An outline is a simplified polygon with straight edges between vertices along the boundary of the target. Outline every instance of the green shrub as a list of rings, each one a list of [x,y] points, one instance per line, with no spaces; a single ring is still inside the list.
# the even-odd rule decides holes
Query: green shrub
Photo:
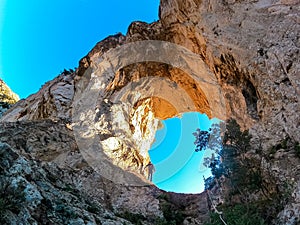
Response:
[[[169,201],[169,196],[165,193],[163,193],[161,194],[157,197],[160,201],[161,200]]]
[[[136,225],[141,225],[145,224],[142,222],[146,219],[143,215],[129,212],[130,211],[126,211],[126,212],[119,214],[115,215],[117,216],[125,219]]]
[[[165,220],[169,223],[167,224],[174,225],[178,225],[183,223],[184,217],[181,211],[175,208],[175,206],[168,202],[163,202],[161,203],[161,207]]]
[[[156,219],[154,224],[157,225],[169,225],[169,222],[164,218],[158,218]]]
[[[233,206],[229,206],[222,208],[223,212],[222,216],[224,220],[227,224],[234,225],[265,225],[266,223],[259,211],[260,211],[257,206],[258,205],[252,204],[240,204]],[[223,225],[223,223],[217,213],[212,213],[210,217],[210,221],[204,224],[207,225]]]

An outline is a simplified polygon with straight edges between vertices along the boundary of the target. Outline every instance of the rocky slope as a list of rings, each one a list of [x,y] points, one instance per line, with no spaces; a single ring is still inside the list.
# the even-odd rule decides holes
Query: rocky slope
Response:
[[[206,198],[205,193],[200,195],[183,195],[166,193],[152,186],[137,187],[118,185],[103,177],[90,167],[83,158],[78,149],[72,131],[64,122],[54,122],[50,120],[42,120],[38,121],[23,121],[15,123],[2,123],[0,130],[0,172],[0,218],[1,224],[135,224],[168,224],[177,219],[174,215],[180,215],[179,221],[188,224],[201,224],[206,217],[208,206],[206,202],[200,200]]]
[[[5,121],[35,120],[48,118],[53,120],[62,119],[70,119],[71,115],[71,103],[74,93],[74,73],[68,72],[66,71],[59,76],[53,80],[48,82],[40,89],[38,93],[30,95],[28,98],[20,100],[14,107],[14,108],[7,113],[2,120]]]
[[[298,150],[300,136],[299,103],[299,64],[300,3],[295,0],[255,0],[240,1],[228,0],[224,1],[210,0],[162,0],[160,7],[160,20],[151,24],[136,21],[130,25],[126,36],[119,34],[110,37],[96,44],[89,54],[80,60],[79,67],[74,73],[65,73],[44,85],[39,92],[18,103],[6,113],[1,119],[3,125],[1,141],[10,145],[4,148],[18,157],[28,157],[28,162],[35,164],[37,160],[52,168],[59,168],[65,175],[74,170],[74,177],[55,176],[64,184],[70,184],[77,190],[90,196],[98,201],[102,210],[98,219],[103,222],[104,211],[108,210],[115,221],[121,221],[117,213],[128,216],[128,212],[143,216],[139,219],[153,225],[153,219],[167,217],[166,207],[160,203],[169,200],[167,208],[179,211],[184,217],[185,224],[202,224],[208,212],[206,195],[174,195],[160,198],[162,192],[154,187],[135,187],[111,183],[98,174],[93,171],[89,177],[84,171],[91,171],[91,167],[102,174],[105,169],[94,164],[97,155],[88,156],[83,149],[89,149],[90,145],[85,141],[88,134],[97,139],[100,149],[97,153],[106,158],[106,165],[115,169],[130,181],[145,183],[143,167],[149,163],[148,149],[154,138],[155,132],[159,126],[159,119],[172,117],[186,111],[197,111],[223,119],[234,118],[243,129],[249,129],[252,136],[251,149],[246,156],[259,162],[257,166],[262,172],[262,179],[280,192],[289,187],[289,197],[277,214],[272,223],[277,224],[298,224],[300,207],[300,179]],[[123,46],[142,40],[154,40],[165,41],[185,47],[196,55],[196,62],[185,57],[186,51],[180,47],[174,49],[181,53],[172,55],[175,60],[178,55],[186,62],[177,67],[168,63],[168,54],[164,55],[163,47],[168,48],[167,44],[161,45],[151,42],[147,49],[154,52],[155,60],[141,61],[119,68],[120,62],[119,58],[109,58],[109,54],[116,53]],[[89,88],[89,81],[102,72],[108,72],[99,78],[98,89]],[[133,56],[142,58],[148,55],[138,49],[132,48]],[[106,65],[116,66],[114,73],[103,71]],[[96,113],[92,121],[88,110],[90,106]],[[203,82],[196,71],[206,78],[211,78],[210,82]],[[84,96],[86,90],[93,91],[94,95]],[[186,64],[196,75],[187,73]],[[21,133],[25,130],[33,130],[26,136]],[[251,199],[259,198],[260,194],[252,194]],[[96,222],[96,218],[89,215],[89,221]],[[42,197],[43,189],[36,187]],[[39,196],[38,204],[44,204]],[[216,190],[223,195],[227,192]],[[67,193],[59,191],[63,197]],[[11,176],[9,171],[4,176]],[[101,181],[97,183],[96,175]],[[76,141],[71,131],[73,129]],[[87,128],[90,133],[83,131]]]

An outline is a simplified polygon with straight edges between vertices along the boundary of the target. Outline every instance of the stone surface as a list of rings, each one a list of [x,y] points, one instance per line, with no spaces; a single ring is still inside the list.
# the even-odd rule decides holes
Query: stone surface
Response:
[[[5,198],[5,194],[20,192],[15,197],[11,196],[8,200],[20,202],[15,208],[9,207],[0,210],[1,218],[9,218],[6,224],[23,223],[27,224],[36,223],[46,223],[50,221],[57,224],[73,223],[75,221],[85,221],[81,224],[127,224],[136,223],[135,216],[144,224],[152,224],[156,221],[164,218],[164,211],[163,204],[166,204],[175,211],[179,211],[193,220],[202,221],[207,218],[208,206],[200,200],[205,198],[205,194],[189,195],[167,193],[151,185],[140,187],[125,186],[116,184],[102,177],[88,165],[78,151],[72,131],[67,127],[65,123],[48,120],[41,121],[21,121],[17,123],[2,123],[0,129],[0,153],[1,157],[0,164],[0,195],[1,201]],[[21,127],[23,132],[19,132]]]
[[[0,164],[1,170],[0,176],[1,184],[1,207],[0,218],[1,224],[45,224],[49,223],[60,224],[76,224],[88,224],[100,224],[110,222],[114,224],[122,224],[125,222],[132,224],[130,222],[115,216],[114,213],[106,209],[101,205],[100,200],[96,200],[90,197],[81,190],[77,189],[72,182],[64,177],[58,177],[58,174],[72,174],[71,170],[63,172],[57,166],[50,164],[42,164],[19,154],[7,144],[0,143],[0,148],[1,160]],[[76,178],[73,173],[70,177]]]
[[[244,1],[226,0],[162,0],[160,7],[160,20],[151,24],[136,21],[130,25],[126,36],[119,34],[110,37],[98,43],[85,57],[80,60],[79,67],[75,73],[61,75],[48,83],[36,94],[19,102],[4,115],[0,120],[14,122],[3,126],[1,140],[20,150],[24,154],[28,154],[48,163],[56,162],[63,170],[67,170],[67,164],[73,168],[90,168],[79,152],[84,145],[78,147],[70,131],[80,125],[86,125],[90,117],[96,114],[95,122],[92,126],[93,135],[99,139],[102,149],[110,164],[129,172],[139,179],[146,175],[143,169],[149,161],[148,150],[159,124],[158,119],[172,117],[182,112],[195,110],[213,116],[222,114],[210,114],[211,105],[218,101],[216,92],[207,95],[211,89],[199,84],[196,79],[185,71],[162,62],[141,62],[127,66],[101,77],[101,86],[94,90],[95,95],[87,96],[86,100],[94,101],[98,95],[98,103],[90,114],[78,115],[76,123],[71,123],[71,111],[85,105],[81,102],[74,100],[74,89],[77,93],[88,87],[89,81],[98,73],[104,72],[98,66],[106,52],[136,41],[147,40],[157,40],[170,42],[184,47],[196,54],[201,59],[191,64],[193,68],[200,64],[204,75],[212,74],[224,99],[223,116],[236,119],[243,129],[249,129],[252,136],[252,144],[253,152],[260,150],[260,154],[253,153],[250,157],[257,158],[266,177],[270,172],[277,180],[276,187],[282,191],[287,183],[291,189],[292,197],[273,224],[297,224],[300,202],[298,197],[299,189],[299,160],[296,153],[296,142],[300,140],[299,98],[300,86],[299,82],[300,66],[299,60],[300,2],[295,0],[248,0]],[[84,180],[74,184],[77,187],[88,183],[86,192],[105,200],[110,199],[105,206],[125,213],[127,208],[134,213],[158,217],[162,216],[157,199],[157,189],[140,187],[134,188],[115,185],[111,183],[91,183],[96,175],[87,176],[83,169],[79,177]],[[189,197],[175,196],[172,201],[175,206],[176,198],[186,203],[185,208],[192,207],[198,214],[187,215],[184,224],[201,224],[202,218],[207,212],[207,198],[194,197],[198,202],[188,201]],[[17,139],[25,124],[20,125],[17,121],[30,121],[52,119],[45,128],[37,122],[29,129],[36,129],[26,138]],[[164,97],[151,95],[145,96],[150,91],[164,89]],[[63,136],[55,136],[49,123],[64,120],[63,124],[57,125],[55,133]],[[118,64],[118,58],[111,58],[111,65]],[[169,80],[163,84],[154,81]],[[137,195],[138,204],[132,200]],[[119,98],[120,93],[125,93],[123,98]],[[96,186],[103,187],[94,191]],[[151,207],[147,208],[146,199]],[[283,148],[285,139],[287,147]],[[108,186],[111,190],[106,193]],[[43,148],[37,146],[45,144]]]
[[[20,100],[10,111],[3,116],[2,121],[11,121],[32,120],[36,120],[46,118],[50,119],[55,120],[61,119],[70,120],[72,107],[72,101],[74,93],[74,73],[66,71],[57,77],[53,80],[48,82],[35,94],[30,95],[28,98]]]

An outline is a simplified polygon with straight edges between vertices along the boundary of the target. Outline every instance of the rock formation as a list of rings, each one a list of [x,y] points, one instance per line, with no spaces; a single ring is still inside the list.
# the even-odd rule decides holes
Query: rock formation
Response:
[[[10,106],[16,103],[19,99],[18,95],[17,95],[13,92],[11,90],[4,82],[1,78],[0,81],[0,117],[6,110],[10,108]]]
[[[179,224],[202,224],[207,219],[209,208],[205,193],[194,196],[165,193],[151,185],[143,186],[147,183],[143,169],[149,162],[148,152],[161,119],[173,117],[185,111],[199,111],[211,117],[218,115],[220,119],[234,118],[244,130],[249,129],[252,136],[251,149],[247,156],[258,160],[260,169],[267,183],[270,173],[276,181],[275,186],[280,192],[288,185],[289,197],[272,222],[276,224],[295,224],[299,223],[300,203],[300,173],[298,152],[300,135],[299,104],[299,61],[300,5],[297,0],[249,0],[245,1],[225,0],[162,0],[160,6],[160,20],[151,24],[136,21],[130,25],[126,36],[119,34],[111,36],[100,42],[80,61],[78,69],[74,72],[63,73],[43,86],[39,92],[20,101],[3,115],[0,129],[1,153],[2,180],[16,185],[5,185],[11,191],[23,190],[25,197],[21,209],[9,209],[5,215],[12,221],[28,223],[47,221],[54,223],[98,224],[121,224],[126,220],[134,223],[138,220],[148,225],[160,221]],[[197,56],[197,62],[185,61],[195,72],[199,67],[203,76],[212,77],[210,84],[217,86],[224,99],[220,101],[216,92],[207,95],[209,88],[196,76],[162,61],[144,61],[128,65],[110,72],[105,71],[98,65],[118,65],[118,59],[105,58],[110,53],[132,43],[146,40],[153,40],[169,42],[186,48]],[[93,164],[96,160],[93,154],[89,156],[81,151],[84,147],[89,148],[83,140],[89,135],[95,137],[100,148],[98,152],[107,166],[112,168],[124,177],[129,176],[142,186],[136,187],[109,181],[109,177],[103,176],[103,168]],[[101,77],[96,90],[88,84],[100,73],[106,74]],[[86,109],[92,101],[96,102],[91,115]],[[94,92],[96,96],[84,96],[86,89]],[[220,109],[214,111],[214,104],[221,105],[224,110],[222,115]],[[160,90],[165,90],[163,95],[148,94]],[[173,211],[177,218],[171,217],[167,211]],[[84,133],[92,125],[86,121],[93,121],[92,129]],[[154,47],[152,52],[162,51]],[[78,143],[78,135],[84,138]],[[250,195],[253,199],[260,195]]]
[[[203,195],[187,195],[184,201],[177,202],[172,199],[172,194],[166,194],[153,186],[141,187],[129,187],[115,184],[99,175],[85,162],[76,146],[72,132],[65,123],[43,120],[34,122],[30,121],[13,123],[3,123],[0,131],[1,167],[0,177],[1,191],[1,200],[9,196],[4,203],[10,206],[0,204],[1,224],[31,224],[35,222],[42,224],[52,223],[57,224],[87,224],[135,224],[135,219],[140,219],[145,224],[152,224],[156,221],[163,221],[164,212],[162,207],[169,207],[164,211],[172,209],[175,213],[180,211],[188,219],[195,221],[206,213],[207,205],[200,206]],[[198,214],[199,208],[205,213]]]
[[[36,120],[49,118],[50,119],[55,120],[62,119],[60,120],[70,119],[71,115],[71,103],[74,93],[74,74],[69,72],[65,72],[60,75],[53,80],[48,82],[40,89],[38,93],[30,95],[28,98],[20,100],[14,107],[11,111],[6,114],[2,120],[5,121]]]

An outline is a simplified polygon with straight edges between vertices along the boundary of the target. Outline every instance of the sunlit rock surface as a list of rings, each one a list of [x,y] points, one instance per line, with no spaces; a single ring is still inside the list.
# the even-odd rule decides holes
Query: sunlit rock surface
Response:
[[[36,120],[49,118],[53,120],[64,119],[70,119],[72,107],[71,108],[74,91],[74,73],[67,72],[62,74],[53,80],[48,82],[35,94],[30,95],[28,98],[20,100],[14,107],[10,112],[3,116],[2,120],[6,121]]]
[[[4,81],[0,79],[0,118],[4,112],[8,110],[11,106],[12,105],[16,103],[19,99],[19,96],[13,92],[12,91],[5,83]]]
[[[283,149],[280,143],[285,140],[292,144],[300,140],[299,99],[300,90],[299,77],[300,70],[299,53],[300,43],[299,39],[300,25],[299,2],[295,0],[222,1],[214,0],[162,0],[160,8],[160,20],[151,24],[136,21],[130,25],[126,36],[119,34],[110,37],[98,43],[85,57],[80,60],[79,67],[74,73],[63,74],[45,84],[39,92],[19,102],[1,118],[2,122],[13,122],[2,126],[1,141],[9,144],[19,156],[26,155],[40,161],[55,171],[56,164],[65,176],[54,175],[56,179],[66,181],[75,186],[78,191],[85,193],[101,203],[100,207],[112,213],[110,219],[106,217],[98,220],[105,221],[123,221],[115,217],[117,213],[129,212],[144,215],[145,224],[153,224],[153,218],[161,218],[163,214],[162,201],[171,201],[175,211],[181,208],[185,217],[184,224],[202,224],[209,212],[208,201],[205,194],[192,196],[172,194],[166,198],[159,196],[163,193],[154,187],[129,187],[114,184],[93,171],[91,166],[81,154],[72,132],[77,124],[72,123],[72,109],[74,113],[74,94],[80,88],[84,89],[94,75],[92,69],[106,52],[129,43],[144,40],[156,40],[167,41],[184,47],[200,57],[199,64],[203,63],[208,73],[212,74],[224,99],[224,106],[222,114],[210,114],[212,102],[218,98],[216,94],[207,95],[204,87],[184,71],[161,62],[141,62],[127,66],[104,78],[104,82],[90,99],[100,97],[95,109],[96,114],[93,129],[94,135],[98,137],[104,154],[110,164],[146,183],[144,168],[149,161],[148,151],[159,123],[158,119],[165,119],[186,111],[199,111],[211,117],[218,115],[236,119],[243,129],[251,129],[253,152],[248,154],[261,160],[261,169],[266,177],[271,174],[277,178],[277,187],[282,190],[287,182],[291,187],[292,196],[273,224],[297,224],[300,207],[299,190],[300,176],[299,161],[293,148]],[[158,82],[153,89],[172,87],[175,92],[165,91],[171,97],[142,96],[150,85],[148,77],[169,80],[168,86]],[[128,85],[140,82],[134,91],[126,91],[122,98],[117,97]],[[33,130],[26,136],[13,135],[21,131],[26,126]],[[75,178],[67,175],[70,169],[76,171]],[[90,115],[84,113],[82,117],[82,125]],[[275,145],[275,154],[269,152]],[[216,195],[223,192],[216,189]],[[60,191],[62,197],[68,194]],[[41,122],[45,119],[52,120],[47,122]],[[46,134],[35,135],[41,132]],[[257,154],[259,148],[262,152]]]

